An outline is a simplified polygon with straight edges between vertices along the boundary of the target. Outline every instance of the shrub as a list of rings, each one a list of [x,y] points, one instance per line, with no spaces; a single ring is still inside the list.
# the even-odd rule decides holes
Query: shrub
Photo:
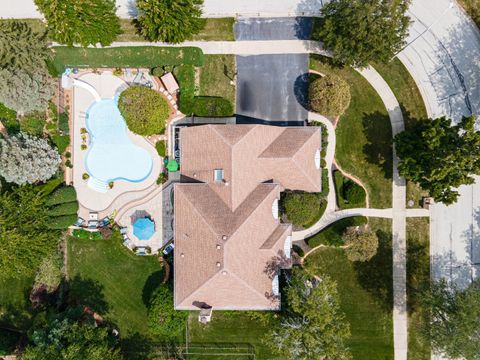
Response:
[[[168,175],[165,173],[161,173],[158,178],[156,182],[158,184],[156,185],[164,184],[168,179]]]
[[[43,136],[44,129],[46,122],[46,118],[44,112],[34,111],[26,114],[20,118],[20,130],[25,133],[36,136]]]
[[[71,158],[71,153],[70,152],[66,152],[65,155],[66,158],[69,159]]]
[[[82,179],[85,180],[89,179],[90,175],[87,173],[83,173],[82,175]]]
[[[188,316],[188,311],[178,311],[174,309],[173,302],[173,293],[166,285],[162,285],[153,293],[148,306],[148,322],[151,332],[156,335],[169,338],[174,338],[184,330],[186,321]]]
[[[68,135],[69,133],[69,117],[68,112],[63,112],[59,114],[58,124],[58,128],[63,135]]]
[[[8,133],[14,133],[19,131],[20,127],[19,121],[17,119],[17,115],[15,111],[8,108],[0,102],[0,121],[5,127],[7,129]]]
[[[76,192],[74,187],[70,186],[66,186],[58,189],[50,195],[46,201],[46,206],[51,206],[66,203],[73,202],[77,200],[77,197]]]
[[[350,91],[349,86],[341,77],[334,75],[326,75],[311,82],[309,89],[309,102],[311,110],[322,114],[326,116],[341,116],[350,104]]]
[[[165,157],[166,155],[166,144],[164,140],[159,140],[161,141],[157,141],[155,145],[157,152],[160,157]]]
[[[62,260],[59,253],[56,252],[44,258],[36,274],[33,288],[35,289],[44,286],[48,292],[52,292],[56,290],[61,283],[62,275],[61,270],[62,264]]]
[[[308,227],[314,224],[321,216],[326,208],[324,202],[318,193],[292,192],[287,192],[283,194],[281,201],[282,203],[282,208],[289,222],[297,226]]]
[[[47,228],[61,230],[66,229],[77,221],[77,215],[63,215],[65,216],[52,217],[48,223],[47,224]]]
[[[87,145],[85,144],[81,144],[80,149],[81,147],[82,152],[83,151],[87,149]]]
[[[54,135],[50,137],[57,148],[57,149],[59,153],[63,153],[68,147],[70,143],[70,136],[66,135]]]
[[[365,205],[366,194],[364,189],[359,185],[350,179],[346,178],[342,175],[340,171],[334,171],[333,175],[335,184],[339,207],[344,209],[360,207],[364,207]]]
[[[132,86],[121,93],[118,104],[120,111],[125,119],[128,127],[134,133],[145,136],[156,134],[162,134],[165,130],[165,123],[169,116],[170,109],[167,100],[155,91],[146,87],[138,86]]]
[[[362,262],[370,260],[377,252],[379,242],[377,235],[373,232],[366,230],[358,230],[353,227],[349,227],[343,235],[343,239],[345,244],[345,250],[347,257],[351,261],[358,261]]]
[[[194,107],[193,111],[195,115],[199,116],[212,117],[216,117],[233,116],[233,104],[229,100],[225,98],[217,97],[199,96],[194,98]]]
[[[114,186],[114,181],[110,181],[108,184],[108,185],[111,190]]]
[[[65,166],[69,168],[73,168],[73,165],[71,161],[69,160],[71,159],[67,159],[65,163]]]
[[[165,74],[165,70],[161,67],[159,66],[160,67],[155,67],[151,69],[151,75],[159,77],[163,76]]]
[[[48,215],[54,217],[56,216],[67,215],[77,214],[78,208],[78,203],[79,202],[75,201],[73,202],[65,203],[57,205],[53,207],[47,211]]]
[[[0,174],[8,182],[12,182],[19,185],[32,184],[39,182],[43,182],[51,178],[57,171],[61,162],[59,154],[50,146],[46,140],[21,133],[17,135],[0,140]]]

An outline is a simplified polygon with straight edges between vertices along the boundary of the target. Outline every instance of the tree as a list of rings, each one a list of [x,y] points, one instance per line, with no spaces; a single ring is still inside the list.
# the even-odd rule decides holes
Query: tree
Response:
[[[377,235],[373,232],[366,230],[358,230],[354,227],[349,227],[343,235],[343,239],[345,244],[343,247],[347,256],[350,261],[360,261],[362,262],[370,260],[377,252],[378,247],[379,243]]]
[[[282,197],[281,203],[282,209],[290,223],[298,226],[309,227],[315,223],[322,215],[325,209],[325,202],[318,193],[294,192],[285,192]]]
[[[11,71],[6,69],[0,70],[0,102],[6,106],[22,114],[28,112],[36,110],[45,110],[54,94],[53,80],[45,73],[39,72],[31,75],[21,70],[15,70]]]
[[[286,292],[287,309],[279,326],[269,332],[262,341],[271,348],[274,353],[289,359],[337,359],[341,360],[352,358],[345,344],[350,335],[349,327],[345,320],[340,308],[336,283],[326,276],[321,279],[310,279],[300,270],[294,270],[292,278],[289,283]]]
[[[313,38],[322,41],[325,47],[332,52],[335,61],[349,66],[366,67],[370,61],[388,62],[405,44],[410,20],[406,13],[411,0],[333,0],[322,8],[321,13],[323,17],[319,28],[313,32]]]
[[[444,117],[433,120],[416,121],[410,128],[399,134],[394,139],[396,151],[400,159],[398,167],[400,175],[411,181],[417,182],[425,190],[438,202],[442,202],[448,205],[454,203],[460,195],[456,189],[461,185],[474,184],[473,174],[480,174],[480,133],[475,130],[475,116],[464,117],[457,125],[451,125],[451,121]]]
[[[148,322],[150,330],[154,334],[169,338],[175,337],[177,335],[184,329],[186,320],[188,316],[188,311],[178,311],[174,309],[173,300],[173,292],[168,286],[162,285],[153,293],[149,302],[148,311]]]
[[[470,360],[476,359],[480,359],[480,279],[476,279],[466,290],[461,290],[454,285],[448,283],[444,280],[434,282],[429,290],[423,292],[420,299],[421,303],[426,310],[427,318],[422,333],[431,344],[434,351],[443,354],[452,359],[462,358]]]
[[[148,136],[156,134],[162,134],[165,130],[165,123],[169,116],[170,109],[167,100],[154,90],[141,86],[132,86],[121,93],[118,103],[119,109],[127,124],[130,131],[143,136]]]
[[[50,59],[51,55],[51,51],[47,47],[46,33],[34,32],[31,26],[25,22],[13,20],[3,20],[0,24],[0,69],[21,70],[30,74],[37,72],[41,72],[46,69],[46,61]]]
[[[122,356],[116,346],[116,340],[109,334],[107,329],[102,327],[96,327],[93,321],[80,321],[80,319],[73,320],[66,317],[61,317],[50,322],[44,327],[34,331],[32,337],[32,342],[25,350],[22,359],[29,360],[39,359],[92,360],[121,360]]]
[[[116,8],[114,0],[34,0],[40,12],[44,15],[47,22],[47,29],[51,38],[57,42],[71,46],[75,44],[79,44],[85,47],[89,45],[95,45],[99,43],[103,46],[110,45],[121,32],[120,22],[116,14]]]
[[[53,149],[45,139],[38,138],[22,133],[4,139],[0,139],[0,175],[8,182],[12,182],[19,185],[32,184],[45,181],[51,178],[57,172],[61,159],[57,151]]]
[[[148,41],[159,41],[171,43],[179,43],[184,41],[194,34],[198,33],[204,26],[205,22],[201,19],[203,0],[137,0],[137,6],[139,13],[137,20],[140,28],[140,32]]]
[[[5,278],[15,278],[28,275],[34,275],[43,258],[47,257],[55,251],[59,240],[59,233],[55,231],[47,230],[45,226],[48,221],[48,218],[44,204],[45,200],[36,188],[28,185],[20,187],[13,187],[10,191],[4,192],[0,196],[0,271]]]
[[[326,116],[332,116],[334,117],[342,115],[348,107],[350,103],[350,91],[348,83],[338,76],[332,75],[327,75],[312,81],[309,87],[309,103],[312,110]]]

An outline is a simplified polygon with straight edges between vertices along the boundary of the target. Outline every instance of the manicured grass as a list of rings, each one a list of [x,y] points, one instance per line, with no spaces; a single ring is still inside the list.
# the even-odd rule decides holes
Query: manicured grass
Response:
[[[340,166],[347,172],[359,178],[366,187],[370,197],[370,206],[376,208],[391,208],[392,186],[392,135],[390,121],[384,105],[379,96],[366,80],[352,68],[341,68],[332,66],[328,58],[312,55],[310,59],[310,68],[325,74],[332,73],[342,77],[350,85],[351,99],[350,106],[340,120],[336,129],[337,141],[336,158]]]
[[[406,129],[419,119],[427,118],[427,114],[423,99],[417,86],[414,80],[408,71],[398,58],[396,58],[388,64],[374,64],[375,69],[378,71],[388,84],[394,93],[401,107],[404,118]],[[414,200],[414,207],[420,207],[420,203],[422,196],[427,196],[427,192],[423,190],[415,183],[407,181],[407,200]]]
[[[199,78],[199,96],[216,96],[226,98],[233,104],[235,104],[236,94],[236,88],[234,78],[236,70],[236,59],[234,55],[205,55],[205,63],[203,67],[198,69],[200,75]]]
[[[368,221],[366,217],[360,217],[351,217],[339,220],[329,226],[320,232],[313,236],[305,240],[310,247],[315,247],[322,244],[325,245],[339,246],[343,245],[343,241],[342,236],[345,231],[348,227],[362,225],[367,223]]]
[[[89,67],[94,68],[111,67],[145,67],[150,68],[165,65],[171,65],[188,64],[198,66],[202,66],[204,62],[203,53],[201,49],[193,47],[158,47],[141,46],[137,47],[97,48],[82,48],[54,47],[55,56],[52,64],[58,75],[63,72],[65,67]]]
[[[429,218],[407,218],[407,301],[409,317],[408,330],[408,345],[409,359],[416,360],[425,360],[430,359],[431,345],[423,341],[419,333],[421,327],[424,321],[423,310],[418,301],[418,295],[421,290],[427,288],[430,283],[429,235]]]
[[[152,288],[158,285],[162,278],[162,272],[156,257],[138,257],[122,246],[119,233],[115,232],[109,240],[95,240],[75,238],[68,238],[68,274],[74,293],[88,301],[89,305],[118,326],[122,337],[137,332],[148,335],[147,314],[146,303]]]
[[[205,27],[199,33],[194,35],[188,40],[199,41],[235,41],[234,28],[235,18],[205,18]],[[115,41],[146,41],[142,36],[138,34],[135,26],[130,19],[120,19],[121,26],[123,33],[119,35]]]
[[[378,360],[393,359],[393,349],[392,296],[392,263],[390,221],[378,219],[369,219],[370,226],[379,236],[380,245],[378,253],[367,263],[353,263],[348,260],[342,249],[328,248],[320,249],[305,260],[305,265],[307,270],[320,276],[326,274],[336,281],[341,300],[341,307],[350,325],[352,336],[348,344],[355,360]]]
[[[334,179],[335,189],[337,197],[337,202],[340,209],[358,208],[362,208],[366,206],[366,194],[363,188],[351,180],[343,176],[340,171],[333,171]]]
[[[26,331],[29,327],[32,314],[30,312],[30,308],[29,293],[33,284],[33,278],[29,276],[23,276],[17,279],[5,278],[0,275],[0,326],[4,326],[8,328],[12,328]]]
[[[230,345],[246,347],[252,344],[257,359],[281,359],[276,355],[272,355],[268,347],[261,343],[261,338],[276,325],[266,325],[259,321],[251,319],[242,312],[229,312],[213,311],[212,322],[204,326],[198,322],[198,312],[192,312],[189,318],[189,333],[188,337],[189,341],[189,345],[200,344],[217,344],[225,346]],[[209,356],[208,359],[222,359],[226,358],[234,360],[243,360],[249,358],[245,356],[225,355]],[[206,359],[206,356],[201,356],[195,357],[189,356],[188,359]],[[217,350],[216,353],[220,351],[226,352],[229,350]]]

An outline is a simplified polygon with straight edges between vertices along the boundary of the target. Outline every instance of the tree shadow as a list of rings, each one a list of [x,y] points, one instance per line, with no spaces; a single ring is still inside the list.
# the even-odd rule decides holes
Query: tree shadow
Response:
[[[294,83],[294,93],[297,101],[301,106],[307,110],[309,110],[308,91],[310,80],[310,78],[309,73],[305,73],[297,77]]]
[[[392,280],[393,276],[392,263],[393,259],[392,250],[392,235],[382,230],[377,230],[376,233],[379,240],[379,246],[376,255],[368,262],[354,262],[354,268],[357,274],[357,278],[361,286],[373,295],[373,296],[385,310],[390,311],[392,310],[393,302],[393,291]]]
[[[380,168],[384,174],[384,177],[388,179],[392,179],[393,173],[393,151],[392,130],[388,114],[384,114],[379,112],[375,112],[370,114],[363,114],[362,122],[367,142],[364,146],[363,149],[367,162]]]
[[[78,275],[68,280],[68,303],[72,306],[87,306],[93,311],[99,314],[105,314],[109,309],[109,305],[104,297],[104,286],[99,282],[95,280],[86,278],[82,278]]]
[[[145,306],[149,306],[151,298],[156,289],[162,286],[163,276],[164,271],[160,270],[151,274],[146,281],[142,291],[142,300]]]
[[[300,16],[295,18],[294,28],[295,38],[299,40],[309,40],[311,39],[314,23],[314,18],[308,17]]]
[[[151,359],[152,351],[152,346],[151,339],[144,335],[137,332],[138,333],[130,334],[126,337],[121,338],[120,343],[121,352],[126,360],[146,360]]]

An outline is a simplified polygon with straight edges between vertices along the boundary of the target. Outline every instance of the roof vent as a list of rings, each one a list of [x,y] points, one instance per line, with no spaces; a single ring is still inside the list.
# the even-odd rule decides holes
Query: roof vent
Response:
[[[222,275],[227,275],[227,271],[223,270],[222,273]]]
[[[221,245],[219,244],[217,244],[216,247],[217,250],[220,250],[221,249]]]
[[[217,267],[220,267],[221,265],[220,261],[219,263],[218,261],[216,264]]]
[[[180,257],[181,256],[183,259],[185,257],[184,253],[181,253]]]
[[[227,240],[227,236],[225,235],[223,235],[222,238],[222,240],[226,241]]]

